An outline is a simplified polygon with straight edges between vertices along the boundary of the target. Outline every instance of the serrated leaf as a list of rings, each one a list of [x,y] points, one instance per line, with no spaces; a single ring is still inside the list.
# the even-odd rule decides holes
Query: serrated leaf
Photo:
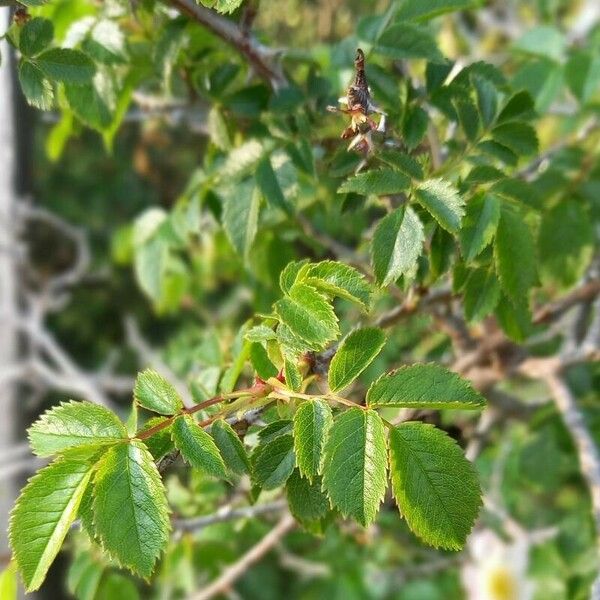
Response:
[[[9,530],[9,537],[13,556],[22,575],[27,591],[33,591],[40,587],[52,562],[58,553],[76,515],[84,492],[91,477],[92,467],[88,461],[77,459],[61,457],[37,473],[24,488],[11,514]]]
[[[472,272],[467,279],[464,291],[464,307],[465,317],[470,321],[477,321],[492,313],[498,302],[500,295],[500,289],[495,271],[487,269],[481,268]]]
[[[307,342],[321,346],[338,337],[339,333],[338,321],[332,306],[325,296],[312,287],[303,283],[296,283],[290,290],[288,295],[275,303],[275,310],[280,319],[290,330],[294,335]]]
[[[127,432],[124,426],[117,416],[105,407],[86,402],[77,402],[71,401],[52,408],[44,413],[28,430],[29,441],[34,453],[40,456],[50,456],[70,448],[91,447],[115,443],[127,438]]]
[[[253,181],[249,180],[234,187],[228,191],[223,210],[223,226],[229,240],[234,248],[246,261],[258,230],[258,219],[260,207],[260,194]]]
[[[421,253],[424,239],[423,227],[421,222],[412,208],[406,207],[397,209],[385,216],[379,223],[375,231],[371,246],[371,260],[376,279],[380,286],[384,287],[392,283],[401,276],[412,272]]]
[[[273,340],[277,338],[275,331],[269,327],[263,324],[261,324],[251,328],[246,332],[244,337],[250,342],[267,342]]]
[[[471,201],[467,203],[465,216],[463,220],[460,236],[461,247],[465,260],[470,261],[474,259],[492,240],[496,230],[500,216],[500,203],[497,197],[492,194],[487,193],[475,196]]]
[[[533,237],[528,226],[519,212],[511,206],[505,203],[501,206],[501,214],[495,237],[494,254],[496,267],[503,290],[512,298],[519,301],[527,296],[529,289],[537,283],[536,249]]]
[[[54,28],[52,22],[47,19],[36,17],[29,20],[21,29],[19,37],[19,49],[24,56],[31,57],[43,51],[51,42],[54,34]]]
[[[446,230],[451,233],[457,233],[460,228],[462,218],[464,214],[464,200],[449,182],[442,179],[433,179],[420,184],[415,190],[415,198],[437,221]]]
[[[260,487],[268,490],[276,488],[284,484],[287,480],[293,471],[295,466],[294,441],[292,435],[288,433],[282,433],[267,441],[263,441],[254,451],[252,457],[252,472],[253,478]]]
[[[525,90],[521,90],[512,96],[505,105],[498,116],[497,123],[501,123],[518,119],[530,117],[534,114],[534,102],[529,92]]]
[[[410,184],[410,178],[403,173],[397,170],[384,168],[377,170],[371,170],[354,176],[345,181],[338,190],[338,193],[348,193],[352,192],[364,195],[387,195],[400,193],[408,188]]]
[[[121,564],[142,577],[150,577],[156,562],[168,541],[169,528],[168,507],[164,488],[152,456],[143,443],[133,439],[131,443],[115,445],[100,460],[94,482],[94,492],[93,507],[95,528],[105,550]]]
[[[301,522],[308,522],[318,520],[325,516],[329,508],[329,504],[327,498],[321,489],[321,481],[320,477],[316,477],[312,482],[301,476],[297,468],[289,478],[286,485],[286,493],[290,511],[295,518]]]
[[[272,377],[275,377],[279,371],[271,361],[266,350],[260,342],[252,342],[250,346],[250,360],[257,375],[259,377],[265,381]]]
[[[389,406],[407,408],[440,409],[479,409],[485,407],[485,400],[481,394],[475,390],[469,382],[458,375],[437,364],[429,363],[401,367],[394,371],[383,375],[370,386],[366,398],[368,406]]]
[[[210,8],[214,8],[218,12],[227,14],[234,11],[242,4],[243,0],[200,0],[201,4],[202,4]]]
[[[284,376],[286,385],[293,391],[300,391],[302,386],[303,378],[301,373],[295,361],[285,357],[284,362]]]
[[[378,153],[377,158],[391,166],[401,171],[410,177],[419,180],[423,178],[423,171],[421,165],[411,156],[397,150],[391,149],[383,149]]]
[[[174,387],[163,377],[158,373],[152,369],[146,369],[137,375],[134,390],[134,396],[137,402],[145,408],[154,412],[165,415],[172,415],[179,411],[183,406],[182,401]]]
[[[53,105],[54,93],[52,85],[44,76],[41,70],[35,65],[28,61],[22,61],[19,67],[19,80],[21,87],[27,101],[30,105],[41,110],[50,110]]]
[[[324,446],[333,420],[331,409],[325,401],[320,399],[304,401],[298,408],[294,416],[293,426],[296,461],[301,474],[311,481],[320,473]]]
[[[287,214],[291,214],[291,208],[286,199],[272,166],[271,161],[269,156],[264,156],[256,167],[255,177],[257,185],[263,195],[269,204],[276,208],[279,208]]]
[[[225,479],[227,475],[225,464],[217,446],[212,437],[198,425],[190,415],[183,415],[176,418],[172,427],[172,437],[175,445],[183,457],[192,467],[209,475]]]
[[[363,275],[357,271],[354,267],[335,261],[323,261],[310,266],[302,271],[303,275],[303,281],[312,286],[322,290],[330,294],[338,296],[360,304],[367,309],[370,307],[371,287]]]
[[[350,516],[365,527],[374,521],[384,496],[387,485],[386,472],[386,442],[383,422],[376,412],[359,408],[350,408],[335,419],[326,444],[323,468],[323,485],[333,505],[345,516]]]
[[[291,289],[300,275],[306,271],[308,263],[308,258],[301,261],[290,261],[281,272],[279,278],[280,289],[287,294]]]
[[[337,392],[347,387],[368,367],[384,346],[386,338],[384,332],[377,328],[365,328],[354,330],[340,344],[330,364],[328,375],[329,388],[333,392]]]
[[[54,48],[44,52],[36,57],[36,64],[46,76],[51,80],[65,83],[80,84],[90,83],[95,74],[96,70],[95,65],[87,55],[78,50],[72,49]]]
[[[535,129],[527,123],[516,121],[511,121],[499,125],[494,128],[491,133],[494,140],[500,144],[508,148],[517,155],[530,155],[536,153],[538,149],[538,144],[537,135]]]
[[[413,532],[429,544],[451,550],[458,550],[462,548],[478,514],[481,504],[481,492],[476,472],[473,466],[465,457],[456,442],[445,433],[431,425],[419,422],[408,422],[395,427],[390,433],[390,467],[393,493],[402,514]]]
[[[245,474],[250,472],[250,462],[247,453],[243,444],[239,437],[230,425],[222,419],[214,421],[211,427],[211,434],[218,448],[227,468],[232,472],[241,475]]]

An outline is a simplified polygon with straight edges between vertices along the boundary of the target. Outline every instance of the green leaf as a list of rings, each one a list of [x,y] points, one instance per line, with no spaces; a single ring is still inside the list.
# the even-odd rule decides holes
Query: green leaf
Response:
[[[303,283],[295,283],[287,296],[275,303],[275,310],[280,319],[290,330],[294,335],[307,342],[321,346],[338,337],[339,333],[338,321],[332,306],[325,296],[312,287]]]
[[[368,390],[366,399],[369,406],[382,406],[431,409],[479,409],[485,407],[485,399],[473,388],[469,382],[438,364],[428,363],[401,367],[394,371],[383,375],[372,384]]]
[[[45,78],[43,73],[37,66],[30,62],[26,61],[22,61],[19,68],[19,79],[22,90],[28,103],[32,106],[41,110],[49,110],[53,107],[54,92],[51,83]]]
[[[407,149],[412,150],[421,142],[426,133],[429,120],[427,112],[419,106],[414,105],[406,108],[402,125],[402,132],[403,140],[406,145]]]
[[[97,600],[97,591],[105,569],[105,565],[88,551],[83,552],[79,551],[75,557],[68,570],[67,583],[67,587],[70,593],[78,600]]]
[[[495,308],[498,302],[500,295],[500,289],[495,271],[487,269],[481,268],[472,272],[467,279],[464,291],[464,310],[466,318],[470,321],[476,321],[480,320],[492,312]]]
[[[565,77],[570,90],[580,102],[585,103],[593,97],[600,87],[600,51],[593,52],[585,50],[574,51],[569,59],[565,68]]]
[[[538,246],[540,261],[540,273],[544,281],[557,282],[566,287],[575,284],[584,274],[593,255],[594,237],[592,221],[581,202],[574,199],[566,199],[543,214],[539,233]]]
[[[424,239],[423,226],[413,209],[409,207],[403,207],[395,210],[384,217],[379,223],[375,231],[371,246],[371,261],[377,282],[382,288],[395,281],[401,276],[412,272],[421,253]]]
[[[231,150],[231,142],[225,119],[221,111],[217,106],[213,105],[208,114],[207,122],[207,126],[211,141],[221,150]]]
[[[335,419],[326,444],[323,468],[323,486],[333,505],[345,516],[350,516],[365,527],[374,521],[384,496],[387,485],[386,472],[386,442],[383,422],[376,412],[359,408],[350,408]]]
[[[91,447],[115,443],[127,438],[127,431],[117,416],[105,407],[86,402],[77,402],[71,401],[54,407],[47,411],[29,428],[28,433],[30,444],[34,453],[40,456],[50,456],[70,448]]]
[[[538,26],[528,30],[523,35],[519,36],[513,46],[515,50],[526,53],[551,58],[557,62],[561,61],[567,45],[567,41],[565,35],[555,27],[547,26]]]
[[[243,0],[200,0],[200,3],[210,8],[214,8],[217,12],[224,13],[230,13],[234,11],[242,4]]]
[[[91,465],[85,459],[59,458],[33,476],[23,490],[11,514],[9,530],[10,545],[19,570],[22,575],[27,591],[33,591],[40,587],[52,562],[58,553],[76,515],[84,492],[90,479],[92,471]]]
[[[227,194],[223,210],[223,226],[229,240],[234,248],[246,261],[258,230],[258,220],[261,196],[251,179],[230,189]]]
[[[300,473],[311,481],[321,472],[321,467],[323,451],[327,437],[333,421],[331,409],[324,400],[316,399],[302,402],[295,413],[293,423],[294,445],[297,463]]]
[[[118,600],[140,600],[140,596],[137,588],[134,582],[130,579],[118,573],[109,572],[101,579],[97,594],[93,600],[114,600],[118,598]]]
[[[156,461],[160,459],[175,448],[172,439],[172,426],[167,426],[144,440],[146,446]],[[161,423],[164,423],[166,419],[163,417],[157,416],[148,420],[144,425],[141,430],[141,433]]]
[[[301,373],[295,361],[285,358],[284,363],[284,375],[286,384],[291,390],[296,391],[300,391],[302,386],[303,378]]]
[[[241,475],[245,474],[250,472],[250,462],[247,453],[243,444],[239,437],[232,427],[223,419],[219,419],[214,422],[211,427],[211,434],[227,468],[232,472]]]
[[[425,21],[446,13],[472,8],[475,4],[475,0],[405,0],[401,5],[396,15],[396,20],[410,20]]]
[[[330,364],[328,375],[329,388],[333,392],[337,392],[347,387],[368,367],[384,346],[386,340],[384,332],[377,328],[365,328],[354,330],[341,343]]]
[[[411,156],[397,150],[389,149],[383,149],[378,153],[377,158],[389,165],[401,171],[411,178],[420,180],[423,179],[423,170],[419,163]]]
[[[513,299],[501,294],[495,311],[499,324],[508,337],[515,342],[522,342],[527,338],[530,333],[532,328],[531,315],[528,304],[527,298]]]
[[[497,126],[492,129],[492,137],[497,142],[508,148],[517,155],[530,155],[538,152],[538,144],[537,135],[535,129],[527,123],[516,121],[511,121]]]
[[[496,231],[500,217],[500,203],[497,197],[492,194],[487,193],[477,195],[467,203],[465,216],[463,220],[460,236],[461,248],[466,261],[472,261],[491,242]]]
[[[253,478],[259,486],[267,490],[277,488],[285,483],[293,471],[295,466],[294,442],[293,437],[290,433],[281,433],[266,441],[262,441],[252,454],[252,472]]]
[[[164,487],[152,456],[143,443],[133,439],[130,444],[119,444],[111,448],[100,460],[94,482],[94,495],[93,506],[95,527],[104,549],[123,566],[143,577],[149,577],[153,571],[156,561],[168,542],[169,528],[168,506]]]
[[[90,83],[96,71],[94,64],[89,57],[79,50],[69,49],[54,48],[41,53],[36,59],[36,63],[45,75],[51,80],[65,83],[80,84]]]
[[[263,195],[269,204],[284,211],[288,215],[292,213],[291,208],[286,199],[273,169],[269,155],[265,156],[258,164],[255,175],[257,185]]]
[[[303,282],[322,290],[329,294],[338,296],[360,304],[366,309],[370,307],[371,293],[371,287],[363,275],[357,271],[354,267],[335,261],[323,261],[310,266],[303,271]]]
[[[308,263],[308,258],[301,261],[290,261],[280,273],[279,282],[281,290],[286,294],[288,294],[301,273],[305,273]]]
[[[461,220],[464,214],[464,200],[452,186],[450,183],[442,179],[433,179],[420,184],[415,190],[415,198],[437,221],[446,230],[451,233],[457,233],[461,225]]]
[[[444,62],[444,57],[440,52],[433,36],[427,28],[409,23],[395,23],[386,29],[386,30],[380,37],[376,45],[377,52],[384,55],[397,60],[412,58],[424,58],[436,62]]]
[[[52,22],[44,18],[36,17],[29,20],[22,28],[19,37],[19,49],[24,56],[31,57],[41,52],[51,43],[54,33],[54,28]]]
[[[522,90],[513,95],[504,106],[497,119],[497,123],[501,123],[518,119],[525,118],[525,119],[534,115],[534,101],[529,92],[525,90]]]
[[[385,168],[377,170],[370,170],[352,177],[344,182],[338,190],[338,193],[348,193],[352,192],[364,195],[387,195],[400,193],[408,188],[410,184],[410,178],[398,170]]]
[[[112,98],[112,84],[104,74],[100,73],[95,77],[93,81],[85,85],[65,84],[65,96],[74,114],[84,123],[88,126],[101,132],[111,124],[112,120],[112,112],[110,106]]]
[[[174,387],[163,377],[158,373],[152,369],[147,369],[137,375],[134,390],[134,396],[137,402],[143,407],[159,414],[170,415],[174,414],[180,410],[183,406],[182,401]]]
[[[507,203],[502,203],[501,214],[496,234],[494,252],[496,267],[503,290],[513,299],[520,300],[526,297],[530,288],[537,283],[536,250],[533,237],[528,226],[519,212]]]
[[[309,522],[319,520],[325,516],[329,508],[329,503],[325,495],[321,489],[321,480],[318,476],[312,482],[307,479],[302,477],[296,468],[286,483],[286,493],[290,511],[295,518],[301,522]]]
[[[253,342],[250,346],[250,360],[255,371],[258,376],[265,381],[272,377],[275,377],[279,371],[271,361],[266,350],[261,343]]]
[[[211,436],[198,425],[190,415],[183,415],[176,418],[172,427],[172,437],[175,445],[185,459],[192,467],[209,475],[225,479],[227,478],[226,466],[215,442]]]
[[[408,422],[395,427],[390,433],[390,467],[393,493],[402,514],[413,532],[429,544],[451,550],[458,550],[462,548],[478,514],[481,504],[481,492],[476,472],[473,466],[465,457],[456,442],[445,433],[431,425],[419,422]]]
[[[0,597],[4,600],[17,600],[17,574],[15,564],[12,560],[4,570],[0,572]]]

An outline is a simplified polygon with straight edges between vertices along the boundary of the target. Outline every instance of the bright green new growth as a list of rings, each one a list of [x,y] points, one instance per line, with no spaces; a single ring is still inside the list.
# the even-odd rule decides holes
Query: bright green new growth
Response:
[[[366,328],[353,331],[342,341],[330,364],[328,375],[329,388],[333,392],[337,392],[349,386],[371,363],[379,353],[385,344],[385,335],[382,330],[375,328]]]
[[[138,403],[145,408],[154,412],[165,415],[170,415],[174,414],[183,406],[182,401],[175,389],[167,380],[155,371],[151,369],[148,369],[138,374],[135,384],[134,392],[134,396]]]
[[[153,571],[156,561],[167,543],[170,525],[168,515],[169,511],[164,488],[158,471],[151,455],[143,443],[134,440],[126,444],[117,444],[108,451],[99,462],[94,480],[94,490],[93,509],[95,530],[105,550],[122,565],[144,577],[149,577]]]
[[[198,425],[190,415],[184,415],[176,418],[172,427],[172,437],[175,445],[186,461],[194,468],[216,477],[227,478],[226,466],[214,440],[203,428]]]
[[[316,399],[303,402],[298,408],[294,416],[293,432],[294,436],[294,446],[297,464],[301,474],[312,482],[321,471],[323,449],[333,421],[331,408],[324,400]]]
[[[34,591],[40,587],[51,564],[59,551],[72,523],[77,515],[78,508],[92,473],[92,465],[84,460],[64,457],[58,459],[37,473],[24,488],[18,501],[11,514],[9,536],[12,552],[24,581],[27,591]]]
[[[387,486],[386,472],[387,466],[387,457],[385,433],[383,422],[376,412],[359,408],[351,408],[335,418],[326,446],[323,467],[323,486],[333,506],[345,516],[350,516],[365,527],[375,520]]]
[[[430,425],[417,422],[408,422],[392,428],[389,439],[392,488],[401,513],[414,533],[433,546],[454,550],[462,548],[477,516],[481,503],[481,494],[476,472],[473,466],[464,456],[458,445],[444,432]]]
[[[372,384],[367,393],[367,404],[372,407],[384,406],[408,408],[437,409],[479,409],[485,407],[485,399],[465,379],[439,365],[432,363],[405,366],[382,376]]]
[[[40,456],[50,456],[71,448],[92,447],[115,443],[127,437],[127,431],[116,415],[104,407],[86,402],[77,402],[71,401],[52,408],[42,415],[28,430],[29,439],[33,452]]]

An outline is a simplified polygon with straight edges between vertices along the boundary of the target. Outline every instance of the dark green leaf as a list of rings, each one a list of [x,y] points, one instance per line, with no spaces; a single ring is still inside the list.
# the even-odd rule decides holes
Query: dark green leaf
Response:
[[[399,171],[394,169],[380,169],[378,170],[371,170],[354,176],[344,182],[338,190],[338,193],[347,193],[352,192],[364,195],[387,195],[399,193],[407,189],[410,184],[410,179],[405,175]]]
[[[259,486],[267,490],[277,488],[285,483],[293,471],[295,466],[294,443],[293,436],[288,433],[280,435],[269,441],[263,442],[257,447],[252,456],[252,470],[253,478]]]
[[[81,85],[91,81],[96,71],[94,64],[89,57],[79,50],[69,49],[53,48],[42,53],[36,59],[36,63],[42,71],[50,80]]]
[[[308,479],[301,477],[300,473],[296,468],[286,483],[286,492],[289,505],[290,511],[295,518],[301,522],[306,522],[315,521],[324,517],[329,508],[329,503],[326,496],[321,490],[321,479],[318,477],[311,483]]]
[[[22,27],[19,38],[19,49],[24,56],[31,57],[41,52],[51,43],[54,33],[54,28],[52,22],[46,19],[40,17],[36,17],[31,19]]]
[[[415,191],[415,198],[425,209],[429,211],[442,227],[451,233],[457,233],[461,225],[461,220],[464,213],[464,200],[452,186],[449,182],[441,179],[433,179],[420,184]]]
[[[223,419],[219,419],[214,422],[211,428],[211,434],[219,450],[228,469],[234,473],[242,475],[250,472],[250,462],[244,446],[241,440],[231,426]]]
[[[44,76],[42,72],[37,66],[30,62],[26,61],[22,61],[19,70],[19,79],[23,93],[25,97],[30,105],[41,110],[50,110],[53,106],[54,93],[52,85]]]
[[[495,141],[508,148],[517,155],[529,155],[538,151],[538,142],[535,130],[532,126],[526,123],[517,121],[512,121],[496,126],[492,131],[492,136]]]
[[[466,261],[472,261],[492,240],[497,228],[500,216],[500,203],[495,195],[487,193],[478,195],[473,198],[467,203],[465,216],[463,220],[463,224],[460,234],[461,248]]]
[[[333,420],[330,407],[324,400],[316,399],[302,402],[295,413],[293,427],[295,452],[298,466],[302,475],[312,481],[321,471],[323,449]]]

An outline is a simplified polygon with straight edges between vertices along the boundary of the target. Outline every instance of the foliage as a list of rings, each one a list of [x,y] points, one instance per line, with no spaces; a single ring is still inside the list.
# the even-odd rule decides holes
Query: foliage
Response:
[[[242,45],[208,24],[211,33],[158,1],[97,3],[53,1],[29,8],[32,18],[9,29],[7,37],[18,51],[20,87],[31,107],[61,114],[48,137],[48,153],[56,160],[89,129],[99,134],[107,151],[117,152],[129,107],[150,95],[177,105],[177,100],[203,111],[206,146],[182,169],[188,185],[169,194],[162,206],[149,206],[112,236],[113,269],[129,268],[153,313],[147,321],[166,324],[171,334],[163,353],[168,371],[148,368],[136,375],[132,404],[112,409],[87,402],[64,402],[47,410],[28,430],[33,453],[54,459],[27,483],[11,515],[10,532],[14,562],[28,590],[38,590],[74,522],[80,520],[85,533],[75,535],[76,556],[68,584],[79,598],[89,584],[93,598],[111,597],[111,589],[138,591],[115,567],[124,567],[158,589],[190,593],[195,579],[178,575],[205,557],[207,574],[217,574],[233,551],[228,533],[175,539],[169,534],[180,518],[212,510],[235,491],[255,506],[284,489],[290,511],[304,530],[336,545],[327,560],[351,563],[360,559],[360,543],[343,552],[344,518],[366,528],[377,519],[391,533],[381,551],[409,563],[412,553],[393,544],[419,550],[419,541],[444,550],[462,550],[477,519],[502,436],[472,465],[461,449],[496,382],[469,382],[459,360],[501,335],[503,344],[492,357],[472,364],[493,371],[496,363],[509,391],[521,348],[535,356],[551,356],[558,347],[538,309],[569,291],[586,273],[595,253],[600,177],[597,122],[600,87],[600,43],[571,44],[564,32],[548,24],[533,29],[512,44],[502,65],[458,60],[451,42],[483,8],[471,1],[392,1],[384,12],[364,10],[343,39],[302,52],[286,47],[280,59],[251,37]],[[537,528],[530,498],[553,492],[573,476],[573,448],[548,408],[537,411],[530,430],[510,429],[510,474],[528,473],[506,500],[516,515]],[[386,129],[361,121],[350,133],[359,150],[348,151],[338,139],[345,117],[326,113],[348,78],[357,46],[367,49],[367,72],[375,102],[385,114]],[[572,532],[564,525],[565,544],[554,540],[542,546],[582,590],[594,569],[568,566],[591,551],[594,536],[574,549]],[[198,12],[240,33],[249,17],[248,4],[235,0],[202,2]],[[282,41],[263,2],[255,27]],[[575,105],[568,119],[551,114],[550,107],[565,96]],[[437,582],[442,597],[456,597],[453,575]],[[585,363],[582,390],[592,390],[599,373]],[[567,519],[560,498],[540,520]],[[171,478],[169,459],[179,455],[188,467]],[[387,482],[401,516],[389,520]],[[546,454],[561,463],[551,478],[543,462]],[[590,120],[593,126],[582,140],[576,132]],[[248,537],[255,538],[260,525],[250,523]],[[313,597],[329,597],[324,587],[313,590]]]

